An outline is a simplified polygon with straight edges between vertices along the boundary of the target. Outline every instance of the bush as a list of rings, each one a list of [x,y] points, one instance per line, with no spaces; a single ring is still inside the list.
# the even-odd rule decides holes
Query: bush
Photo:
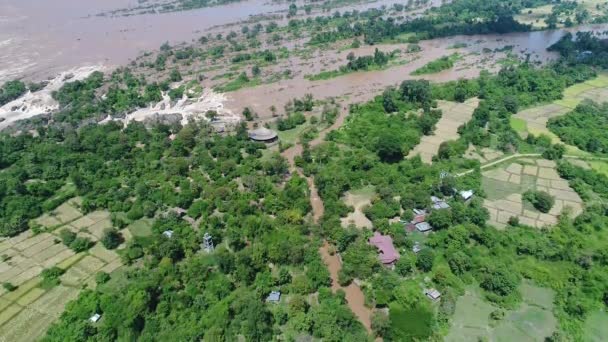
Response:
[[[8,291],[9,292],[11,292],[17,289],[17,286],[16,286],[9,282],[4,282],[2,285],[4,289]]]
[[[429,248],[425,248],[418,253],[418,258],[417,256],[416,264],[417,268],[424,272],[427,272],[431,270],[433,266],[434,262],[435,255],[433,251]]]
[[[75,233],[71,231],[66,228],[60,231],[59,235],[64,245],[68,246],[68,248],[71,244],[76,238],[76,233]]]
[[[107,228],[109,229],[105,229],[103,235],[101,239],[102,244],[108,249],[114,249],[118,247],[124,240],[122,234],[115,229],[111,228]]]
[[[95,243],[89,239],[84,237],[77,237],[69,246],[74,252],[78,253],[83,252],[91,248]]]
[[[519,277],[517,273],[513,272],[513,270],[505,268],[498,268],[484,273],[481,280],[480,285],[482,288],[495,294],[501,296],[507,296],[514,292],[517,288],[519,284]]]
[[[0,88],[0,106],[1,106],[20,97],[21,96],[26,93],[27,89],[24,83],[18,80],[13,81],[9,81],[5,83]]]
[[[47,269],[44,269],[41,274],[43,280],[42,281],[41,286],[42,288],[47,289],[51,288],[59,284],[60,282],[60,276],[66,271],[58,267],[55,266]]]
[[[524,193],[523,198],[531,203],[538,210],[544,213],[548,213],[553,206],[555,201],[553,196],[546,192],[542,191],[537,191],[529,190]]]
[[[110,274],[109,274],[105,272],[101,271],[97,273],[95,277],[96,282],[98,285],[107,283],[111,278]]]

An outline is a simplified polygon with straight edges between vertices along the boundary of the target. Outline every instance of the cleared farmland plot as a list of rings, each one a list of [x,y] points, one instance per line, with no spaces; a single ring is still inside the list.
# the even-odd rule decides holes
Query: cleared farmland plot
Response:
[[[529,134],[537,135],[544,134],[550,137],[554,143],[559,143],[562,141],[547,128],[547,123],[550,118],[556,117],[564,115],[572,110],[585,99],[589,99],[598,102],[605,102],[608,97],[608,74],[600,74],[597,78],[578,84],[571,86],[565,90],[563,99],[557,100],[550,104],[529,108],[519,112],[511,117],[511,126],[523,139]],[[575,146],[567,145],[568,154],[585,155],[589,155]]]
[[[471,119],[473,112],[479,103],[479,99],[473,98],[462,103],[443,101],[438,101],[438,108],[442,110],[442,116],[437,123],[435,131],[432,135],[422,137],[420,143],[409,153],[408,157],[419,155],[424,162],[428,163],[432,162],[432,157],[436,155],[439,149],[440,144],[445,141],[457,139],[459,135],[457,131],[459,126],[467,122]]]
[[[506,311],[504,318],[496,322],[491,322],[490,314],[500,308],[484,300],[480,289],[474,286],[467,287],[465,295],[458,297],[450,331],[444,340],[448,342],[465,342],[478,340],[497,341],[544,341],[545,337],[550,336],[557,327],[557,321],[553,314],[553,299],[554,295],[552,290],[536,286],[524,280],[519,290],[522,294],[523,300],[517,309]]]
[[[570,187],[567,181],[561,179],[555,169],[555,162],[542,159],[533,159],[523,158],[506,165],[482,172],[482,183],[488,197],[483,201],[490,214],[489,223],[499,228],[504,228],[511,216],[519,217],[519,223],[535,227],[541,227],[555,224],[564,208],[571,207],[574,217],[582,212],[583,202],[576,192]],[[546,191],[555,197],[555,203],[549,213],[541,213],[523,200],[522,193],[531,189]]]
[[[99,243],[86,252],[76,254],[61,242],[58,235],[61,230],[67,228],[75,232],[80,236],[90,238],[97,242],[103,234],[103,230],[112,226],[108,212],[97,211],[84,215],[78,210],[79,199],[73,199],[60,206],[51,213],[43,215],[35,221],[46,228],[47,232],[34,235],[30,230],[13,237],[0,241],[0,253],[4,261],[0,262],[0,282],[9,282],[18,288],[8,293],[4,288],[0,288],[0,341],[33,341],[41,337],[52,323],[63,311],[66,303],[77,297],[84,284],[95,286],[95,274],[101,270],[109,273],[122,266],[119,256],[115,251],[109,251]],[[42,280],[40,273],[45,269],[54,266],[64,269],[65,273],[60,278],[62,284],[47,290],[39,286]]]

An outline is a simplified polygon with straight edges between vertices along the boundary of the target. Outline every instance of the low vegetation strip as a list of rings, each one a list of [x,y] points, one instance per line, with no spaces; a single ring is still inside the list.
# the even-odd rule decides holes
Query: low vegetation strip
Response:
[[[375,55],[355,57],[354,53],[351,52],[347,57],[348,61],[346,65],[342,66],[337,70],[329,71],[325,71],[315,75],[307,75],[305,78],[311,81],[320,80],[324,80],[340,76],[359,71],[364,71],[381,70],[389,67],[389,62],[397,57],[399,50],[386,53],[379,51],[376,47],[374,54]]]
[[[412,75],[420,75],[436,73],[453,68],[455,62],[462,58],[459,54],[456,53],[449,56],[444,56],[437,59],[428,63],[420,68],[419,68],[412,72]]]

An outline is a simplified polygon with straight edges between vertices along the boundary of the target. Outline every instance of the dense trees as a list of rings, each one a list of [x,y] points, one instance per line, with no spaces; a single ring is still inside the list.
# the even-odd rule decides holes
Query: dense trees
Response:
[[[39,208],[70,180],[76,186],[71,195],[82,196],[81,210],[107,209],[116,214],[112,222],[119,228],[144,215],[153,218],[152,236],[132,239],[119,254],[127,265],[142,257],[146,260],[121,279],[99,277],[99,291],[85,291],[77,301],[69,305],[64,315],[50,330],[46,339],[50,341],[81,340],[100,338],[120,339],[129,336],[144,339],[232,339],[243,336],[252,341],[269,341],[282,325],[286,336],[309,334],[325,340],[338,341],[347,336],[355,341],[364,339],[365,331],[346,307],[343,299],[323,291],[330,284],[328,271],[318,255],[316,241],[308,239],[309,227],[307,221],[310,205],[307,182],[298,176],[284,179],[287,169],[285,160],[276,154],[265,161],[260,160],[262,145],[248,141],[244,128],[240,126],[235,135],[222,138],[213,134],[205,124],[192,124],[185,127],[160,125],[147,129],[141,124],[133,123],[127,126],[110,123],[105,125],[89,125],[76,130],[51,127],[39,129],[40,135],[3,136],[2,209],[8,214],[2,218],[6,228],[16,214],[24,216],[24,229],[35,208]],[[272,289],[304,296],[317,292],[321,293],[318,305],[282,315],[283,303],[276,312],[263,302]],[[198,253],[204,232],[210,232],[218,248],[215,254]],[[169,211],[178,206],[202,220],[199,229]],[[104,232],[101,242],[110,249],[123,241],[115,229]],[[77,234],[65,230],[60,236],[71,248],[82,251]],[[54,286],[62,270],[45,271],[45,285]],[[103,320],[93,327],[87,320],[94,313],[103,314]],[[168,228],[174,232],[170,239],[161,234]],[[17,211],[11,201],[24,206],[22,212]],[[53,190],[44,190],[44,184],[53,185]],[[38,185],[23,187],[24,182]]]
[[[578,147],[583,150],[591,152],[604,154],[608,153],[608,136],[605,134],[608,129],[608,103],[598,104],[591,102],[586,102],[579,105],[571,112],[559,117],[551,118],[547,125],[550,130],[558,136],[564,142]]]
[[[554,197],[548,193],[544,191],[536,191],[528,190],[523,194],[523,198],[528,201],[538,210],[544,213],[549,212],[553,206],[555,201]]]
[[[482,1],[478,0],[456,0],[438,7],[431,8],[427,15],[400,23],[393,18],[384,19],[382,10],[375,9],[359,12],[347,12],[329,17],[318,17],[314,20],[319,24],[319,30],[314,30],[310,43],[317,44],[332,42],[342,39],[357,37],[363,37],[364,42],[368,44],[374,44],[393,39],[402,33],[414,33],[413,40],[426,39],[463,34],[479,34],[517,32],[530,30],[531,26],[520,24],[512,17],[525,7],[533,7],[546,4],[547,0],[519,0],[506,3],[499,0]],[[334,28],[327,30],[328,24],[332,20],[337,22]]]
[[[26,86],[23,82],[18,80],[10,81],[4,83],[0,88],[0,106],[1,106],[18,98],[24,94],[27,90]]]

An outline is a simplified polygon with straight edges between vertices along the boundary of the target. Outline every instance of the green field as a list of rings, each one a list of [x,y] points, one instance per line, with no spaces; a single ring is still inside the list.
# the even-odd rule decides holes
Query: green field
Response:
[[[605,311],[597,311],[590,314],[587,318],[585,322],[583,331],[585,332],[584,341],[595,342],[605,341],[608,334],[608,313]]]
[[[414,339],[424,339],[430,336],[432,329],[433,313],[425,308],[415,308],[406,310],[398,304],[392,303],[390,307],[391,329],[393,334],[393,338],[397,341],[406,341]]]
[[[482,340],[512,342],[527,341],[544,341],[544,338],[550,336],[557,327],[557,321],[553,315],[553,292],[548,289],[538,287],[525,281],[519,288],[524,300],[517,309],[506,311],[503,319],[497,322],[492,322],[490,314],[499,308],[483,299],[480,289],[475,286],[466,287],[466,293],[458,299],[454,316],[453,316],[451,329],[445,339],[446,342],[462,342]]]
[[[565,89],[563,98],[555,101],[549,104],[525,109],[510,117],[510,127],[519,134],[522,138],[530,134],[537,136],[541,134],[549,136],[553,143],[562,143],[559,137],[553,133],[546,127],[546,123],[549,118],[555,117],[566,114],[575,108],[579,104],[586,99],[592,99],[601,98],[608,87],[608,74],[602,73],[595,78],[582,83],[576,84]],[[566,153],[570,155],[583,156],[589,156],[590,154],[574,146],[566,144]]]
[[[608,163],[604,161],[588,161],[588,163],[591,167],[593,169],[607,176],[608,176]]]
[[[528,131],[527,126],[527,124],[525,120],[519,118],[511,117],[510,120],[510,124],[513,129],[520,134],[524,133]]]
[[[146,237],[152,235],[151,226],[152,228],[153,220],[148,218],[143,218],[141,219],[136,221],[132,223],[127,227],[128,229],[134,237]]]

